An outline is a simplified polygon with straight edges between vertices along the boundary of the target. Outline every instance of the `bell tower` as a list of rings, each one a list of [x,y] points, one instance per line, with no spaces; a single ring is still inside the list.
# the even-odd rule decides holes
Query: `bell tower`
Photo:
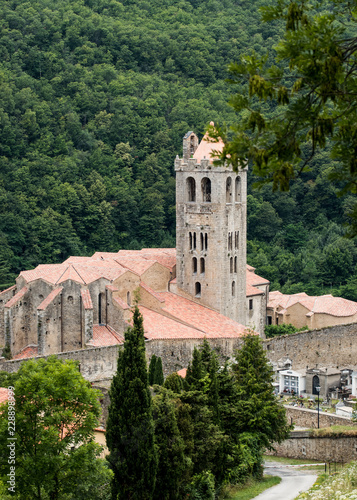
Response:
[[[210,143],[206,135],[200,144],[197,137],[191,130],[183,137],[183,158],[176,157],[175,163],[176,179],[176,224],[177,246],[177,287],[194,297],[203,304],[242,324],[246,323],[246,228],[247,168],[235,173],[231,167],[213,167],[211,154],[212,150],[221,150],[224,142]]]

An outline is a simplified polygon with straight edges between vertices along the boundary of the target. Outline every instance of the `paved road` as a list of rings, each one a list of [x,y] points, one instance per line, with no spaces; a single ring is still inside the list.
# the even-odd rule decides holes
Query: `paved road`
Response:
[[[274,465],[277,467],[264,469],[264,474],[283,477],[281,483],[268,489],[253,499],[256,500],[293,500],[297,497],[299,493],[308,490],[313,485],[316,480],[317,476],[314,471],[303,470],[299,470],[292,468],[285,467],[278,463],[270,462],[269,460],[269,467]]]

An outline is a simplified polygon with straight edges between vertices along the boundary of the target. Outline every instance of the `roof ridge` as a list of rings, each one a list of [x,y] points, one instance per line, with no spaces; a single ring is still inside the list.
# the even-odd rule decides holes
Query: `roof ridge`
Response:
[[[140,304],[139,307],[143,307],[155,313],[163,316],[193,329],[205,334],[208,333],[204,330],[202,330],[191,323],[186,322],[180,318],[174,316],[170,313],[161,309],[160,311],[157,311],[147,306]]]

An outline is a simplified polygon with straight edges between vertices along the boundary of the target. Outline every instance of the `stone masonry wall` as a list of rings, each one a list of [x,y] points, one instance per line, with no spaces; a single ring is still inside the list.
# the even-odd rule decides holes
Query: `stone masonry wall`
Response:
[[[263,342],[268,357],[271,362],[276,362],[280,359],[286,356],[292,360],[294,370],[298,369],[311,368],[318,366],[342,368],[347,367],[357,367],[357,323],[352,324],[334,326],[318,330],[310,331],[276,337],[272,339],[268,339]]]
[[[349,436],[334,438],[328,437],[309,437],[307,433],[297,432],[293,432],[289,438],[280,444],[274,443],[275,451],[266,451],[266,454],[276,456],[291,458],[318,460],[324,462],[341,462],[346,463],[357,459],[357,438]]]
[[[313,410],[289,406],[285,406],[287,419],[289,423],[294,423],[297,427],[312,428],[317,428],[317,411]],[[352,425],[351,420],[348,418],[327,413],[320,412],[320,416],[319,420],[321,429],[323,427],[329,427],[333,425]]]

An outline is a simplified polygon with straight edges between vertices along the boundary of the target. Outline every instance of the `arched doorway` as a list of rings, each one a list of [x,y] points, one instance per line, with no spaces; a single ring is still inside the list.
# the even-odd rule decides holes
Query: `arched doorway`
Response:
[[[316,388],[321,386],[320,385],[319,376],[315,375],[314,374],[312,381],[312,392],[314,395],[318,395],[319,393]]]

